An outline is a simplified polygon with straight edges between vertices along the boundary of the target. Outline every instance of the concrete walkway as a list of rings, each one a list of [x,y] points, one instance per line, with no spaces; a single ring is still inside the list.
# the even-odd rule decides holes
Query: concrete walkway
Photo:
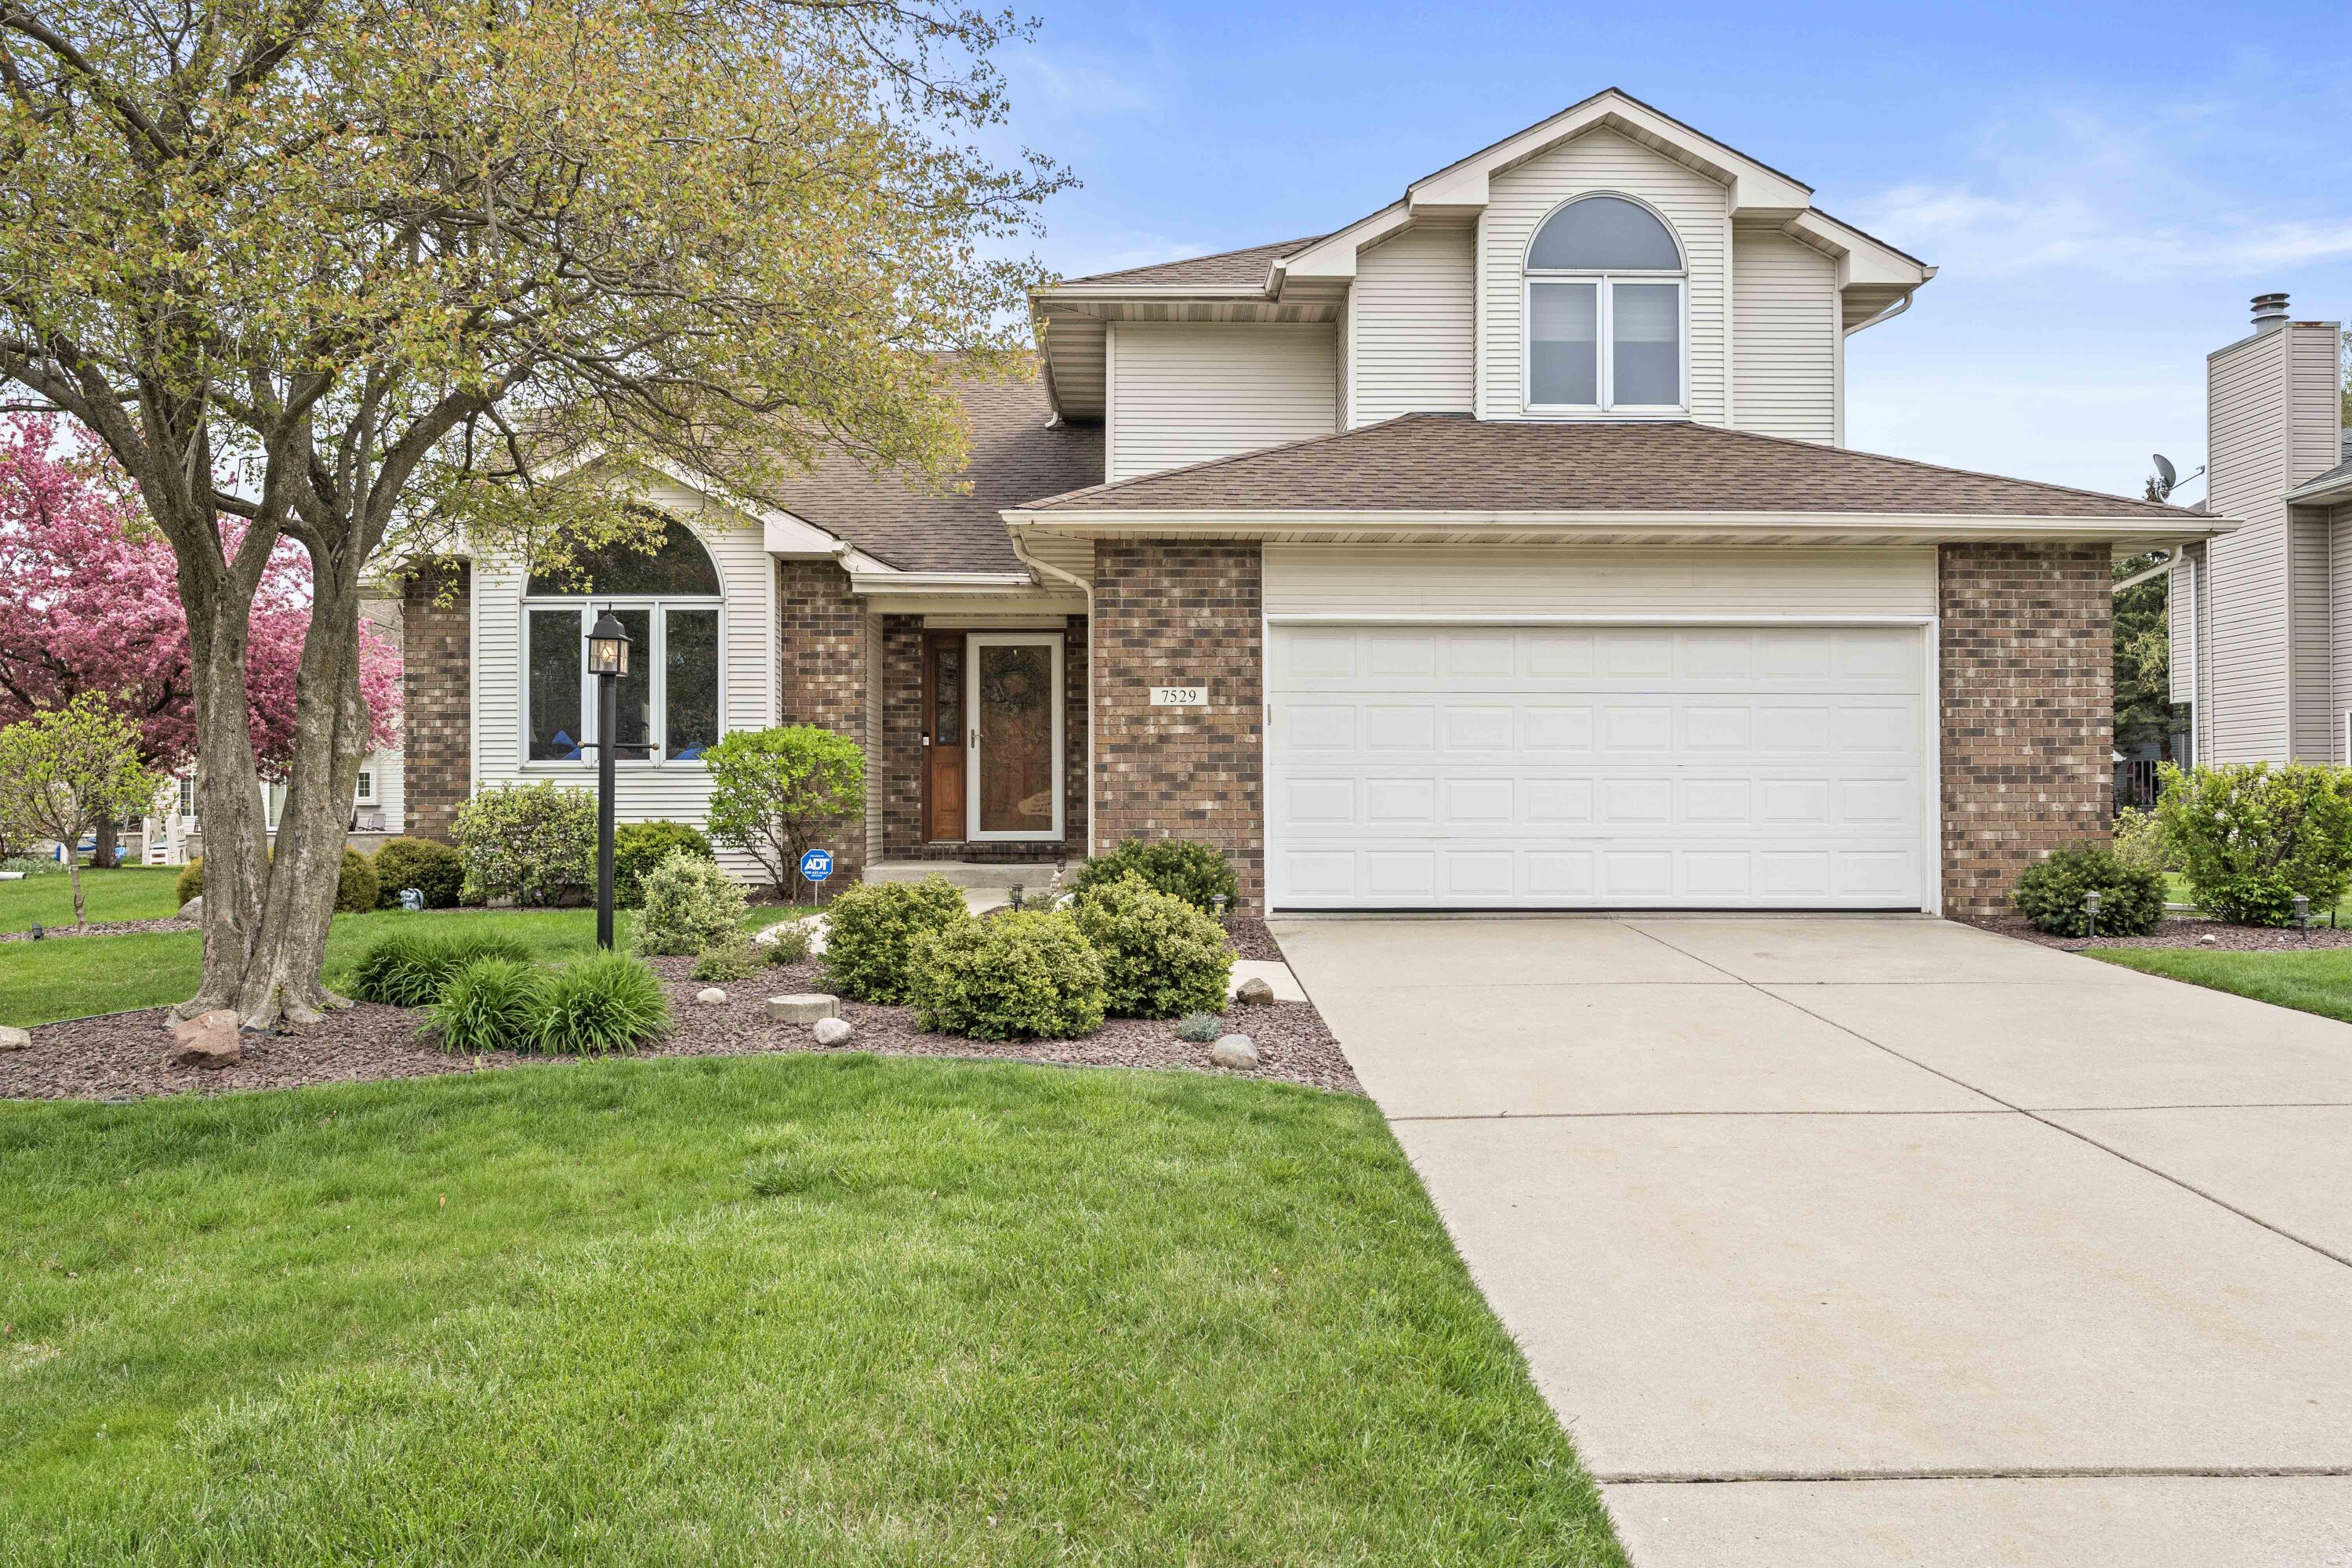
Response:
[[[1433,1194],[1460,1248],[1596,1476],[1640,1568],[1705,1564],[1908,1565],[2212,1563],[2352,1567],[2352,1028],[1924,918],[1304,919],[1275,922],[1277,938]]]

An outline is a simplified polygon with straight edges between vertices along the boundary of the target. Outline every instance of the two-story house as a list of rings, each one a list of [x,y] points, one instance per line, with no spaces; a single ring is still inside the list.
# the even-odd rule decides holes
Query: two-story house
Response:
[[[2256,296],[2252,333],[2208,356],[2208,507],[2242,522],[2229,537],[2188,545],[2176,553],[2168,585],[2172,700],[2189,706],[2190,751],[2197,762],[2352,763],[2352,433],[2345,430],[2339,382],[2340,321],[2291,320],[2286,294]]]
[[[1934,268],[1818,209],[1806,184],[1612,89],[1412,182],[1391,205],[1319,236],[1059,283],[1034,295],[1038,378],[965,387],[974,446],[967,495],[923,496],[831,461],[774,496],[731,497],[685,474],[648,477],[642,498],[674,521],[662,555],[604,563],[593,601],[510,562],[472,561],[447,603],[422,583],[407,602],[406,811],[412,831],[436,831],[467,792],[511,779],[586,779],[582,630],[593,607],[613,603],[645,651],[624,694],[622,815],[697,819],[707,792],[698,752],[724,729],[808,721],[858,736],[870,755],[868,819],[836,848],[845,863],[1048,859],[1171,834],[1218,843],[1240,868],[1247,906],[1272,910],[1640,907],[1989,910],[2038,850],[2105,830],[2111,793],[2108,582],[2115,553],[2215,536],[2229,524],[2159,505],[1845,450],[1844,340],[1902,313]]]

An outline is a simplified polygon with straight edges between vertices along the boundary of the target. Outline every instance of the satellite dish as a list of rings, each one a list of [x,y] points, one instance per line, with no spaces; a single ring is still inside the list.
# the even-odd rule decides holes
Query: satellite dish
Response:
[[[2160,453],[2153,455],[2153,462],[2160,480],[2162,489],[2168,493],[2176,487],[2179,481],[2176,468],[2169,459]]]

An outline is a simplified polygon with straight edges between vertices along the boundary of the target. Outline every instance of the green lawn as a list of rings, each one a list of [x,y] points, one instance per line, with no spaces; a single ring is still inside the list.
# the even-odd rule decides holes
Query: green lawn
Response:
[[[187,931],[68,937],[0,946],[0,1023],[21,1027],[67,1018],[177,1003],[194,994],[201,974],[201,937]],[[402,921],[496,929],[515,934],[550,959],[594,950],[594,910],[573,909],[544,910],[443,910],[412,914],[396,910],[336,916],[329,935],[324,975],[331,989],[344,984],[357,957],[383,932]],[[779,906],[759,906],[747,914],[745,927],[755,930],[787,917],[792,911]],[[616,916],[616,938],[625,944],[635,916],[625,910]],[[152,875],[146,872],[109,872],[100,876]]]
[[[2196,901],[2185,877],[2180,872],[2165,873],[2167,900],[2170,902],[2194,906]],[[2352,897],[2348,898],[2338,906],[2333,922],[2340,926],[2352,925]],[[2315,926],[2328,923],[2327,911],[2315,910],[2311,919]]]
[[[1207,1077],[840,1057],[642,1061],[142,1104],[0,1104],[0,1184],[12,1210],[0,1257],[0,1560],[11,1564],[218,1563],[1390,1564],[1622,1564],[1596,1495],[1369,1100]]]
[[[168,918],[177,911],[174,884],[182,868],[141,868],[100,871],[85,868],[81,877],[87,917],[91,922]],[[69,875],[60,872],[0,882],[0,931],[25,931],[36,920],[46,927],[68,927],[74,924]]]
[[[2325,949],[2272,952],[2150,947],[2089,949],[2088,957],[2352,1023],[2352,949]]]

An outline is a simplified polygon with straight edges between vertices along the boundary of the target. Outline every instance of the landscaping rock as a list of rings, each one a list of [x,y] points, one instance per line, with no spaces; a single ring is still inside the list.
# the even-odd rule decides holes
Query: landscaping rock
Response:
[[[1222,1068],[1241,1069],[1255,1068],[1259,1064],[1259,1056],[1254,1041],[1248,1036],[1236,1034],[1222,1037],[1212,1048],[1210,1058],[1212,1064]]]
[[[696,994],[695,1000],[698,1005],[723,1005],[729,1000],[727,993],[721,988],[713,986],[701,989]]]
[[[1236,1003],[1252,1005],[1265,1005],[1273,1004],[1276,1000],[1275,991],[1269,982],[1261,977],[1253,977],[1243,982],[1234,993],[1234,999]]]
[[[827,994],[795,994],[768,998],[768,1013],[771,1020],[792,1023],[813,1023],[820,1019],[839,1017],[839,1005],[836,997]]]
[[[174,1047],[167,1058],[175,1066],[216,1069],[236,1065],[243,1056],[238,1015],[232,1009],[215,1009],[170,1026]]]
[[[825,1017],[818,1020],[813,1026],[813,1036],[820,1047],[834,1047],[845,1045],[853,1036],[854,1028],[850,1022],[837,1017]]]
[[[203,896],[198,895],[181,906],[175,918],[189,921],[201,921],[203,912]]]
[[[29,1031],[22,1028],[0,1026],[0,1053],[7,1053],[29,1049],[31,1043]]]

